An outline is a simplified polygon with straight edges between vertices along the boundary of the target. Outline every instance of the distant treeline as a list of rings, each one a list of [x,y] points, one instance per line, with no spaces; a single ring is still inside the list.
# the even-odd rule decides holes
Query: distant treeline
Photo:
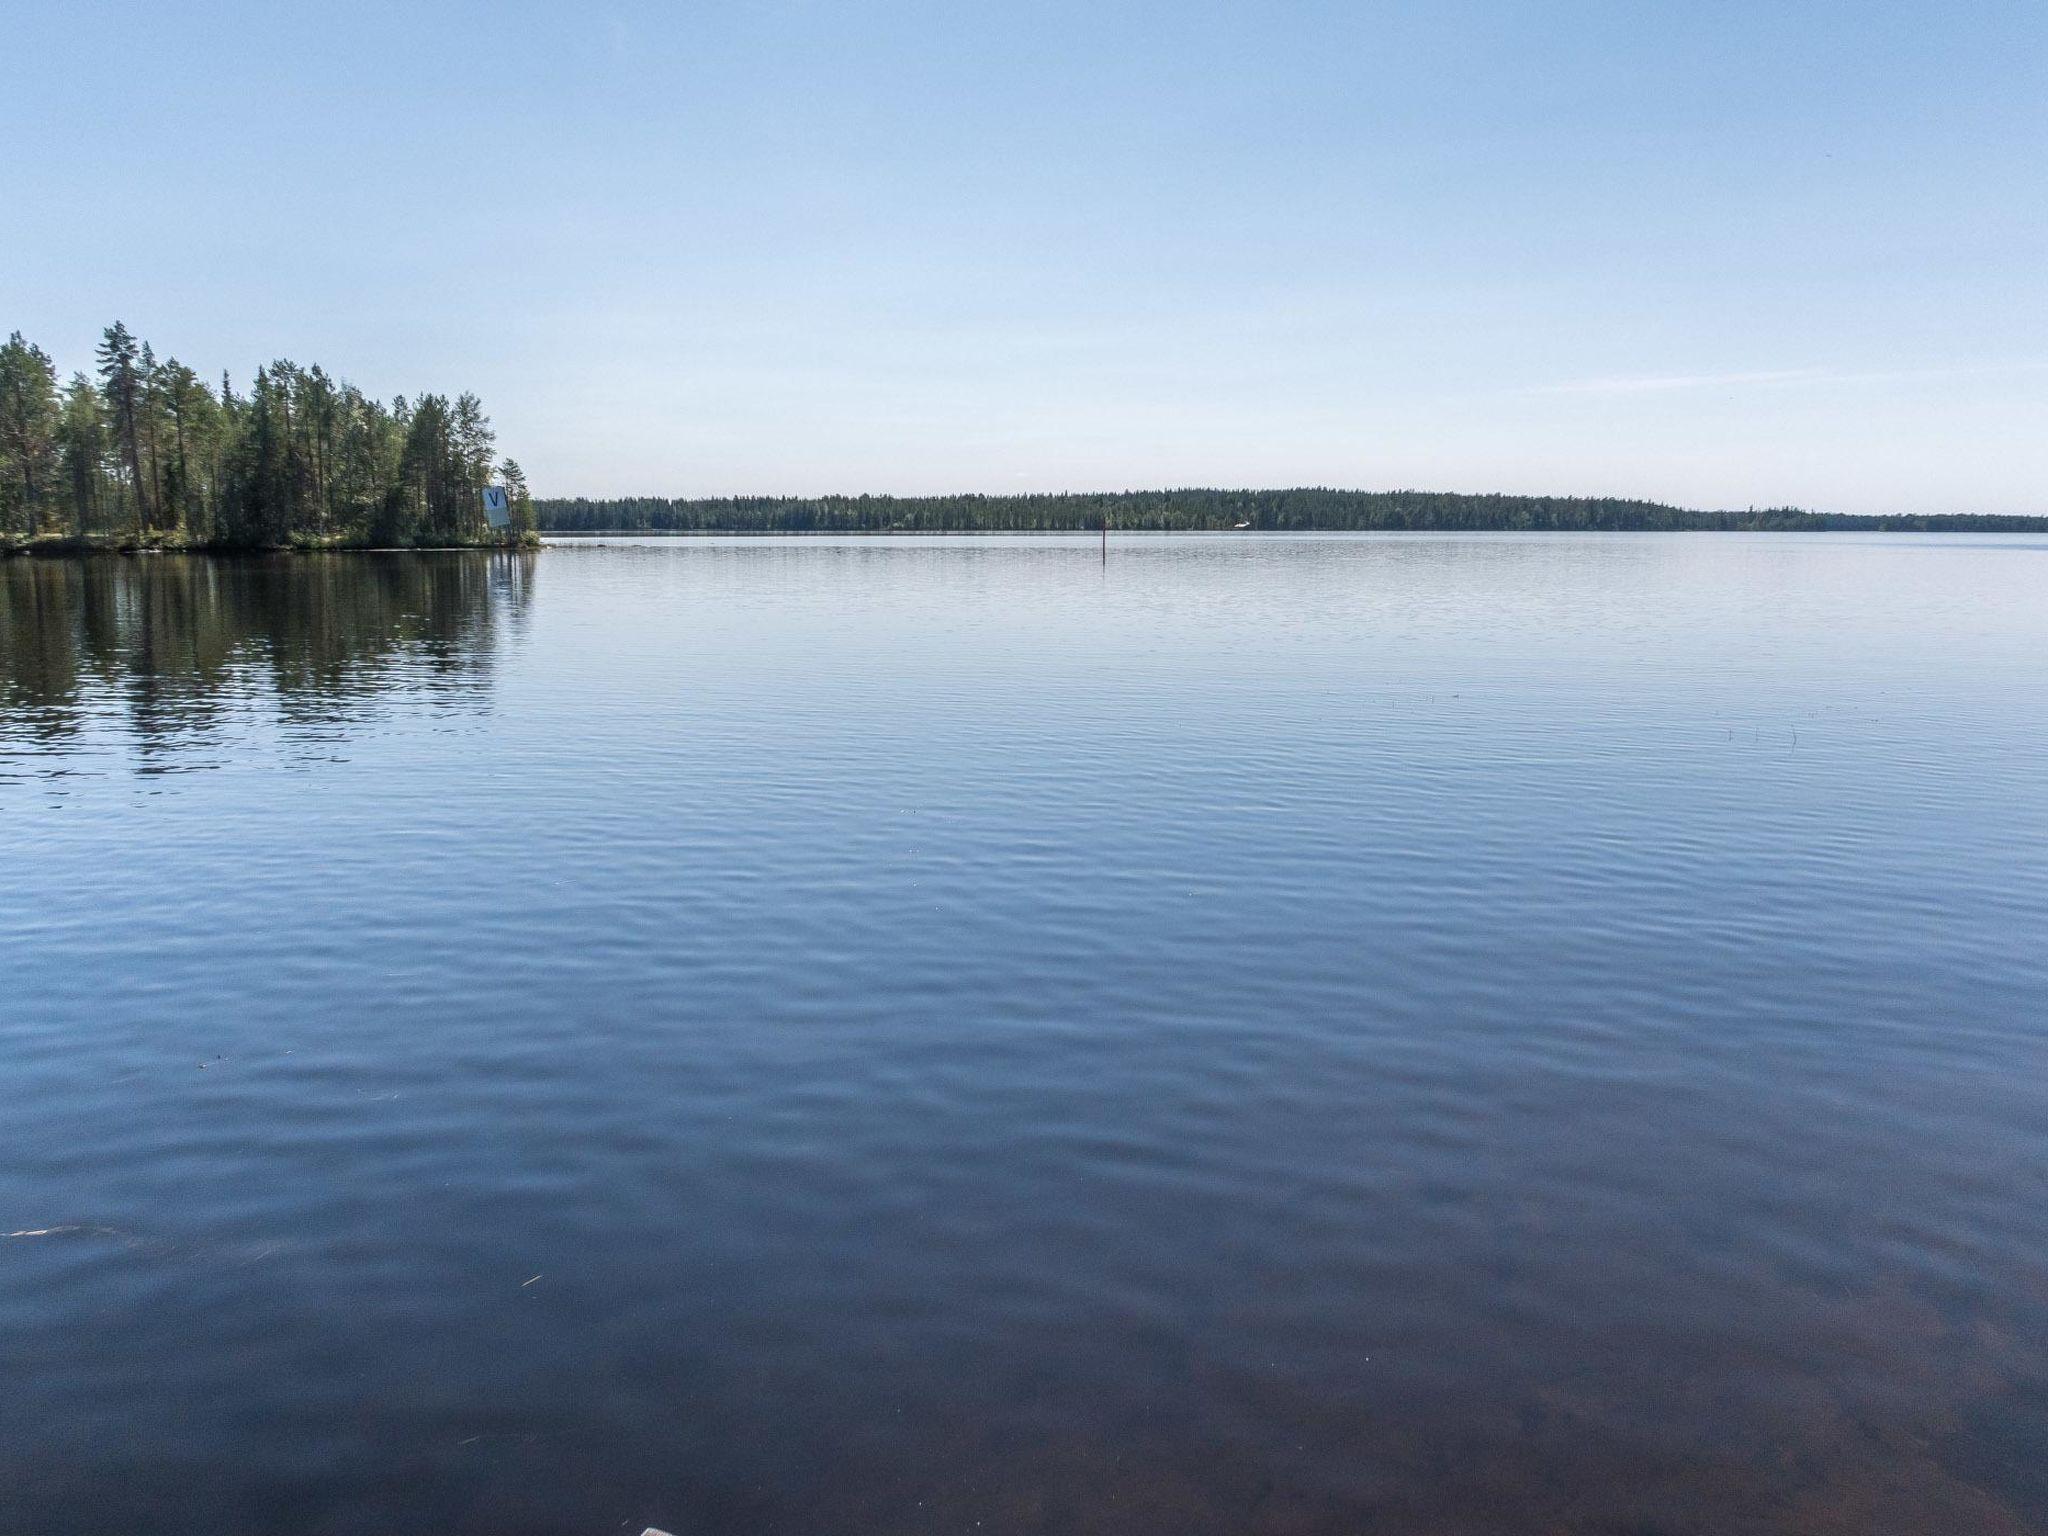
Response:
[[[517,462],[495,463],[495,436],[475,394],[400,396],[387,405],[313,367],[280,360],[258,370],[249,393],[239,394],[224,374],[217,390],[177,359],[158,360],[151,346],[117,323],[104,331],[92,375],[78,371],[63,385],[51,356],[16,332],[0,348],[0,541],[49,539],[236,548],[274,548],[292,545],[450,545],[511,542],[532,526],[531,500]],[[509,535],[491,531],[482,512],[482,491],[495,475],[507,486],[515,525]]]
[[[1636,500],[1301,488],[1263,491],[1203,489],[1087,494],[743,498],[683,500],[657,498],[539,499],[534,503],[539,528],[554,531],[798,532],[1087,531],[1107,524],[1118,529],[1172,531],[1232,529],[1244,523],[1258,530],[1563,530],[1670,531],[1705,530],[1884,530],[2048,532],[2048,517],[1957,515],[1875,516],[1812,513],[1794,508],[1707,512]]]

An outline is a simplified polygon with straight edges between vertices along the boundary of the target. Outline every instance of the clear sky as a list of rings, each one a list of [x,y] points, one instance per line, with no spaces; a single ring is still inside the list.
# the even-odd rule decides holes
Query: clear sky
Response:
[[[198,369],[247,375],[273,355],[320,362],[375,394],[476,388],[540,494],[675,494],[1307,484],[1645,495],[1699,506],[1796,503],[1846,511],[2048,511],[2048,5],[2039,0],[1501,0],[963,3],[226,4],[0,0],[0,332],[19,327],[75,369],[114,317]]]

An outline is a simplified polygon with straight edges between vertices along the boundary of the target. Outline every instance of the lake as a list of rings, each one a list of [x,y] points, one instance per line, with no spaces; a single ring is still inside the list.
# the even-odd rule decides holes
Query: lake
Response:
[[[1091,537],[573,541],[536,553],[0,562],[0,1531],[500,1536],[630,1533],[1357,1533],[1473,1536],[2048,1532],[2048,538],[1829,535],[1211,536]]]

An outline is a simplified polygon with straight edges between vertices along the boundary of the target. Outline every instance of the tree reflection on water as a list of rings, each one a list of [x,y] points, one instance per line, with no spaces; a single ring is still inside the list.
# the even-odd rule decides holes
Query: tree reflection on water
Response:
[[[113,760],[140,774],[206,766],[205,753],[232,721],[239,732],[267,713],[288,756],[332,742],[334,731],[389,709],[487,709],[495,651],[503,634],[524,628],[533,589],[537,560],[532,552],[462,551],[426,553],[291,555],[262,557],[26,558],[0,562],[0,778],[40,777],[46,750],[63,743],[72,773],[80,741],[101,735]]]

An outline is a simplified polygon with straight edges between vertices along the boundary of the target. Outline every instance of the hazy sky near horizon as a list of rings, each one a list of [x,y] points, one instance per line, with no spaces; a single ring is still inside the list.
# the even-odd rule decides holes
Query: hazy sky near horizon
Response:
[[[1366,3],[939,3],[183,5],[0,2],[0,327],[21,329],[74,370],[114,317],[201,371],[246,377],[271,356],[320,362],[374,394],[476,388],[539,493],[688,495],[1318,484],[1646,496],[1700,506],[1794,503],[1843,511],[2048,511],[2048,9],[2037,0],[1798,0]]]

